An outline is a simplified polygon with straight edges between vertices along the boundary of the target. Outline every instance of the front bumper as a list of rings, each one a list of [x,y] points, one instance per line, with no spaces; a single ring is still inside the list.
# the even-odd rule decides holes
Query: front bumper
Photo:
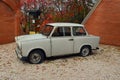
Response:
[[[20,59],[24,56],[22,56],[22,52],[17,48],[16,47],[15,52],[16,54],[19,59]]]
[[[16,47],[15,52],[17,56],[20,60],[25,61],[27,60],[27,57],[25,57],[22,55],[22,51],[17,48]]]

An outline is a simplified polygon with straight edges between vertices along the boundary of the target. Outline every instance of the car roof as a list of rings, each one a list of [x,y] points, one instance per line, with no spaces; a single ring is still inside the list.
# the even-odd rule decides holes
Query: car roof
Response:
[[[60,22],[58,23],[49,23],[46,25],[55,26],[53,27],[58,27],[58,26],[62,27],[75,26],[84,27],[84,25],[76,23],[64,23]]]

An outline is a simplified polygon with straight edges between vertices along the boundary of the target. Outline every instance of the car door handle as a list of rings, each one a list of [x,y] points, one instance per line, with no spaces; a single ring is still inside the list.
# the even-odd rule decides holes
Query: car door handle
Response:
[[[69,41],[73,41],[75,39],[69,39]]]

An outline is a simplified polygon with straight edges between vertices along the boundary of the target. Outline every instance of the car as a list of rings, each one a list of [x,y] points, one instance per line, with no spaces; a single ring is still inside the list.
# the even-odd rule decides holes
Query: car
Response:
[[[67,55],[72,54],[78,54],[84,57],[89,55],[92,51],[98,49],[99,45],[100,38],[99,36],[89,35],[84,26],[84,25],[76,23],[66,23],[60,22],[62,23],[50,23],[46,24],[44,28],[39,34],[27,35],[23,35],[15,37],[16,43],[16,48],[15,50],[18,57],[19,58],[27,58],[30,63],[35,64],[42,63],[45,59],[46,57],[59,56]]]

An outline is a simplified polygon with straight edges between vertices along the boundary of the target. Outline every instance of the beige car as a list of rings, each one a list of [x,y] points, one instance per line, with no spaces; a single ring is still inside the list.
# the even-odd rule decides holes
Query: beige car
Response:
[[[19,58],[26,58],[30,61],[28,62],[35,64],[43,62],[46,57],[58,56],[63,55],[74,54],[78,53],[82,56],[84,57],[89,55],[90,54],[92,50],[98,49],[99,43],[100,38],[97,36],[89,35],[84,27],[85,26],[80,24],[74,23],[50,23],[46,25],[43,30],[40,34],[26,35],[15,37],[16,43],[16,53]]]

